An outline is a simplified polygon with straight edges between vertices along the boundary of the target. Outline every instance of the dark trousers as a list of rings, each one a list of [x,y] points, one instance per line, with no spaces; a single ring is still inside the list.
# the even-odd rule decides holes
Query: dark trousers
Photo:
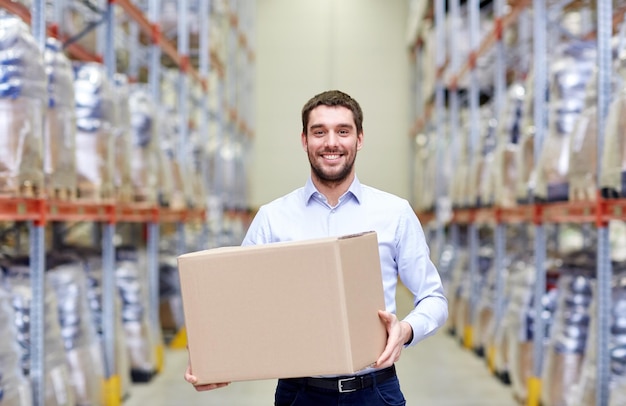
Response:
[[[377,383],[372,386],[348,393],[340,393],[337,391],[311,387],[304,384],[295,383],[289,380],[279,380],[275,395],[275,406],[323,406],[327,405],[342,406],[387,406],[391,405],[404,406],[406,402],[400,388],[399,382],[397,377],[393,377],[381,383]]]

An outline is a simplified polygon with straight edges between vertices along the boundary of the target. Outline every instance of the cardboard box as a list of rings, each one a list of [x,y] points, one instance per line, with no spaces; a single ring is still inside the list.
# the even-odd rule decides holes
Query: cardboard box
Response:
[[[191,367],[200,384],[235,381],[353,373],[374,363],[385,347],[387,332],[378,315],[378,309],[385,310],[377,237],[374,232],[348,236],[243,247],[225,247],[181,255],[178,261]]]

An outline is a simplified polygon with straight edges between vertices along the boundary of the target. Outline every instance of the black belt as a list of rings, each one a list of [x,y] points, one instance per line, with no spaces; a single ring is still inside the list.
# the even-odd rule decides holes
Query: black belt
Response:
[[[381,383],[396,376],[395,365],[387,368],[367,374],[354,376],[348,376],[329,378],[314,378],[310,377],[302,378],[294,378],[284,379],[284,381],[295,384],[308,386],[321,389],[330,390],[341,393],[352,392],[373,386],[376,383]]]

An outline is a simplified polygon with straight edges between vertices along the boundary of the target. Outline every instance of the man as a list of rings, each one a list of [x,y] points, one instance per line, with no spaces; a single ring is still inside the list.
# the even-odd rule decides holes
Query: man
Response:
[[[279,380],[275,396],[275,405],[324,405],[328,404],[375,405],[404,405],[405,401],[395,371],[394,363],[398,360],[404,347],[411,346],[435,332],[447,319],[447,304],[437,270],[429,258],[429,252],[421,225],[407,201],[396,196],[361,184],[356,176],[354,165],[357,153],[363,145],[363,113],[358,103],[347,94],[334,90],[316,95],[303,106],[301,143],[311,165],[311,175],[305,186],[261,207],[251,224],[242,245],[263,244],[344,235],[374,230],[378,238],[386,311],[379,311],[379,316],[386,326],[388,337],[386,347],[373,367],[360,372],[356,377],[318,377]],[[395,315],[396,306],[395,299],[398,276],[413,295],[415,307],[401,322]],[[228,384],[227,383],[196,386],[196,390],[212,390]],[[193,384],[197,382],[188,366],[184,379]]]

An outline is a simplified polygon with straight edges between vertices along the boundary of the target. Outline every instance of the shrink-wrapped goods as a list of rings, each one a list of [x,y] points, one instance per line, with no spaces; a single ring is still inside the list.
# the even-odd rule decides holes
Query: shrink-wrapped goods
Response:
[[[160,205],[164,207],[171,207],[177,209],[184,207],[184,199],[178,199],[182,202],[176,202],[174,181],[175,177],[180,175],[176,170],[173,159],[168,156],[166,145],[169,144],[163,139],[169,139],[169,134],[174,132],[173,124],[169,122],[167,110],[160,106],[154,106],[157,110],[154,118],[156,123],[157,144],[154,148],[154,152],[158,163],[157,184],[158,182],[157,198]]]
[[[495,204],[501,207],[511,207],[515,206],[517,202],[516,195],[516,187],[518,179],[518,168],[516,162],[516,158],[519,153],[520,127],[520,123],[524,101],[526,94],[523,84],[519,83],[513,83],[509,88],[507,93],[506,102],[496,129],[497,144],[495,148],[494,159],[494,167],[492,172]]]
[[[113,92],[114,104],[114,117],[112,130],[115,141],[115,154],[114,177],[115,196],[118,202],[129,202],[133,200],[133,191],[131,175],[131,164],[132,160],[131,145],[131,124],[129,100],[129,96],[130,90],[127,76],[116,72],[113,78],[113,84],[115,91]]]
[[[415,140],[416,146],[415,150],[414,180],[413,190],[416,196],[416,210],[426,212],[434,208],[435,192],[434,182],[435,178],[436,150],[436,138],[432,132],[428,133],[424,132],[417,135]]]
[[[76,403],[73,389],[71,385],[69,369],[63,345],[57,309],[57,299],[54,290],[46,284],[44,291],[43,336],[45,352],[43,362],[44,385],[45,389],[44,402],[47,406],[74,406]],[[17,329],[17,340],[20,347],[21,366],[25,375],[30,376],[31,370],[31,340],[30,329],[33,294],[31,287],[30,270],[28,265],[17,265],[10,263],[5,265],[5,281],[12,297],[12,304],[15,314],[15,321]],[[18,261],[24,263],[28,261]]]
[[[193,206],[198,207],[202,207],[206,206],[205,198],[206,194],[206,182],[207,178],[206,169],[206,163],[207,155],[198,132],[193,132],[191,138],[192,152],[192,164],[190,169],[191,181],[191,198]],[[246,185],[241,182],[245,182],[245,176],[240,175],[248,172],[246,168],[247,160],[245,146],[242,142],[240,156],[238,159],[239,171],[240,174],[236,180],[236,190],[241,191],[246,190]],[[245,200],[245,196],[239,196],[240,202],[236,207],[241,208],[246,207]]]
[[[77,121],[76,146],[76,152],[78,183],[78,196],[82,198],[96,201],[114,198],[114,156],[115,139],[113,134],[114,102],[110,83],[103,64],[88,62],[74,64],[74,77],[75,101]]]
[[[462,286],[468,267],[468,251],[466,247],[459,250],[458,258],[453,269],[451,270],[449,283],[446,286],[446,296],[448,300],[449,315],[446,324],[447,330],[452,334],[462,336],[463,331],[457,331],[457,326],[460,322],[459,319],[462,319],[461,310],[461,302]]]
[[[166,158],[170,160],[170,164],[173,170],[173,190],[169,206],[175,209],[180,209],[188,206],[192,204],[192,188],[191,181],[189,159],[182,161],[179,149],[183,147],[180,140],[181,135],[180,126],[180,121],[178,113],[178,94],[176,85],[180,79],[178,70],[169,69],[164,72],[163,79],[161,85],[162,95],[163,115],[166,121],[162,123],[164,131],[160,137],[161,147],[165,153]],[[188,148],[186,144],[184,148]]]
[[[119,247],[116,251],[116,284],[121,299],[122,309],[121,307],[122,321],[130,363],[131,376],[134,382],[145,382],[150,380],[157,371],[158,367],[157,350],[157,344],[161,337],[156,337],[148,304],[147,275],[145,264],[141,262],[137,250],[131,247]]]
[[[27,25],[17,17],[0,11],[0,195],[15,196],[30,196],[42,194],[43,182],[42,132],[47,103],[46,76],[42,55]]]
[[[88,306],[87,297],[87,284],[83,265],[79,263],[69,263],[55,266],[48,271],[47,276],[57,296],[60,327],[70,374],[70,379],[78,405],[98,405],[103,398],[104,366],[103,353],[92,320],[91,310]]]
[[[48,196],[65,200],[74,198],[76,194],[77,181],[76,162],[76,114],[74,104],[74,79],[71,61],[64,55],[62,43],[54,38],[48,38],[44,54],[45,68],[48,81],[48,99],[44,131],[44,163],[45,185]]]
[[[536,131],[534,119],[534,96],[533,81],[534,77],[532,71],[527,76],[524,83],[525,93],[525,97],[521,111],[522,115],[520,121],[520,129],[517,154],[515,158],[515,165],[517,174],[515,188],[516,201],[519,203],[527,203],[534,192],[536,184],[536,171],[534,167],[535,158],[534,155],[535,131]]]
[[[597,178],[597,107],[594,105],[589,105],[581,114],[576,123],[573,131],[570,146],[570,157],[569,155],[570,166],[568,174],[569,190],[569,200],[573,201],[586,200],[595,200],[598,188],[596,180]]]
[[[491,117],[488,119],[484,129],[485,133],[481,150],[481,154],[478,159],[479,169],[477,183],[478,187],[477,200],[476,202],[477,206],[491,206],[494,202],[494,193],[493,176],[496,140],[497,118],[493,117],[493,113],[491,113]]]
[[[161,327],[165,330],[179,331],[184,325],[184,317],[181,294],[180,282],[178,269],[176,255],[164,253],[160,255],[159,266],[159,292],[160,304],[159,311],[160,315]]]
[[[483,206],[493,204],[493,193],[491,173],[491,168],[495,143],[495,130],[497,123],[493,116],[492,106],[486,105],[481,107],[480,114],[479,133],[473,156],[470,159],[470,166],[469,185],[467,189],[469,197],[469,206]]]
[[[103,297],[102,286],[102,278],[103,272],[101,255],[97,254],[80,252],[86,274],[87,282],[87,297],[88,305],[91,311],[93,325],[99,338],[100,346],[103,347],[103,324],[102,301]],[[130,359],[127,347],[126,337],[123,333],[122,312],[121,296],[116,295],[114,301],[115,318],[114,323],[116,332],[114,348],[115,363],[120,380],[120,387],[121,397],[124,398],[130,394],[131,384]]]
[[[536,299],[534,294],[535,268],[531,263],[532,259],[528,256],[516,262],[511,266],[508,280],[510,292],[510,299],[506,310],[505,319],[506,328],[505,335],[507,353],[506,358],[514,397],[521,402],[525,402],[527,397],[527,381],[533,374],[533,360],[534,336],[538,333],[535,329],[535,322],[534,304]],[[549,335],[549,331],[556,298],[556,291],[553,285],[554,272],[549,270],[545,295],[540,298],[543,310],[540,316],[543,319],[545,330],[540,332],[544,346]]]
[[[485,281],[480,292],[477,307],[477,320],[476,333],[474,339],[474,346],[476,351],[480,354],[484,354],[491,356],[488,351],[493,348],[497,326],[502,320],[496,320],[496,276],[498,271],[503,286],[505,286],[508,275],[508,271],[510,264],[510,259],[508,256],[503,259],[502,269],[496,269],[495,261],[492,261],[485,278]],[[503,296],[503,301],[502,305],[506,307],[506,300]],[[492,358],[487,361],[492,362]]]
[[[600,187],[604,197],[613,197],[626,196],[626,138],[623,133],[626,128],[626,51],[624,48],[624,41],[618,51],[618,56],[615,61],[615,71],[617,74],[613,76],[616,90],[614,92],[605,123],[605,133],[600,172]]]
[[[566,400],[568,391],[578,380],[580,376],[582,361],[589,331],[590,306],[592,297],[591,280],[594,268],[582,269],[571,268],[570,265],[565,265],[558,282],[558,300],[548,346],[545,355],[542,373],[542,380],[546,384],[542,386],[541,399],[542,404],[546,406],[567,406]]]
[[[492,251],[485,247],[481,247],[479,251],[478,264],[477,272],[473,281],[470,277],[470,258],[468,256],[465,262],[459,262],[461,266],[456,269],[456,283],[454,297],[452,301],[453,322],[453,330],[464,342],[467,338],[465,334],[471,326],[472,331],[476,331],[478,319],[477,314],[473,315],[471,311],[472,298],[478,302],[478,293],[482,290],[485,283],[487,272],[493,260]],[[465,342],[472,346],[474,343]]]
[[[162,108],[159,117],[160,144],[158,154],[161,158],[161,162],[159,175],[161,180],[160,185],[160,195],[159,199],[162,204],[166,205],[175,210],[178,210],[186,207],[186,201],[184,187],[184,178],[175,155],[176,117],[174,109]]]
[[[626,277],[626,269],[623,263],[613,263],[614,275],[612,281],[612,287],[609,335],[610,376],[609,387],[610,391],[609,406],[619,406],[626,403]],[[596,406],[597,374],[597,347],[598,343],[597,304],[597,297],[594,293],[589,310],[589,333],[580,372],[580,377],[566,394],[566,406]],[[593,293],[596,291],[596,284],[592,280]]]
[[[510,384],[508,340],[507,334],[510,321],[506,316],[511,298],[511,284],[509,281],[509,269],[513,266],[513,262],[507,268],[503,277],[505,278],[503,290],[502,315],[499,321],[494,318],[489,326],[489,334],[485,339],[486,359],[489,368],[504,384]]]
[[[453,206],[458,208],[467,206],[469,200],[468,195],[469,167],[469,151],[468,146],[470,126],[467,110],[462,110],[460,116],[460,126],[458,134],[452,134],[454,141],[452,144],[452,159],[456,162],[455,169],[451,172],[450,193],[451,202]]]
[[[157,202],[158,190],[158,165],[156,149],[156,110],[146,86],[138,84],[131,87],[129,103],[131,122],[131,138],[132,142],[131,163],[131,174],[134,200],[153,203]]]
[[[592,43],[582,43],[564,44],[556,54],[561,56],[553,62],[550,71],[550,93],[548,131],[547,136],[544,140],[537,165],[537,182],[534,193],[538,199],[552,201],[567,200],[569,196],[568,172],[570,163],[569,156],[571,137],[575,124],[585,107],[587,86],[592,77],[594,67],[596,63],[596,51]]]
[[[442,284],[447,297],[449,296],[452,272],[455,268],[461,252],[464,249],[460,247],[461,243],[456,244],[451,241],[446,241],[443,245],[438,253],[434,253],[431,249],[432,260],[436,263],[442,282]]]
[[[31,385],[24,375],[20,360],[20,348],[18,344],[18,334],[15,321],[15,312],[12,306],[11,294],[5,288],[2,283],[2,275],[0,275],[0,329],[3,333],[3,340],[0,341],[0,404],[11,406],[29,406],[32,404]]]

